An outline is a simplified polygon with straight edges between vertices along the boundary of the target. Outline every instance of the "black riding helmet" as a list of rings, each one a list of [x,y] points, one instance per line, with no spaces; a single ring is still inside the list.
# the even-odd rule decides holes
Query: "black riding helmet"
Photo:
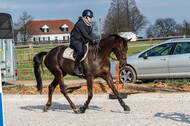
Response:
[[[92,17],[90,18],[94,17],[93,12],[91,10],[87,9],[83,11],[82,15],[83,17],[85,16]]]

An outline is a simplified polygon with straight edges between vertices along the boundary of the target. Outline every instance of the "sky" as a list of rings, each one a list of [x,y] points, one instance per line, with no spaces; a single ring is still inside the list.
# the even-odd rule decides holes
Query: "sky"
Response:
[[[17,22],[19,18],[20,15],[25,11],[30,15],[34,17],[33,20],[51,20],[68,19],[74,23],[78,20],[78,18],[82,13],[84,9],[91,9],[94,13],[95,16],[93,20],[97,22],[98,23],[99,22],[99,18],[101,18],[102,24],[108,12],[108,10],[110,6],[111,0],[1,0],[0,3],[0,12],[8,13],[12,14],[13,22]],[[164,18],[169,17],[175,19],[176,22],[181,24],[184,20],[186,20],[190,22],[190,0],[136,0],[136,4],[141,13],[146,17],[149,24],[154,24],[155,20],[159,18]]]

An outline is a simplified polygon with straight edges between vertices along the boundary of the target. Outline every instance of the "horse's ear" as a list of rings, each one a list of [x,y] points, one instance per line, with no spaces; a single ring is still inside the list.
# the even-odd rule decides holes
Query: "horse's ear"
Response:
[[[125,41],[130,42],[132,38],[131,38]]]

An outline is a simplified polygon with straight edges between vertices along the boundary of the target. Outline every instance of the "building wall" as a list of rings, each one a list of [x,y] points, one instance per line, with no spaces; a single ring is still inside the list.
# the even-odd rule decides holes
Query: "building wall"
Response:
[[[30,39],[28,40],[30,41],[50,41],[61,40],[65,40],[63,39],[68,40],[70,39],[70,34],[69,33],[67,34],[52,34],[38,35],[31,35]],[[35,40],[34,39],[35,37]],[[40,37],[40,40],[39,39]]]
[[[30,40],[26,40],[31,42],[35,41],[50,41],[61,40],[65,40],[63,39],[68,40],[70,40],[70,33],[66,33],[68,34],[51,34],[37,35],[31,35],[29,39]],[[17,37],[17,41],[19,42],[23,42],[22,41],[19,37],[20,34],[18,33]],[[39,39],[40,37],[40,40]]]

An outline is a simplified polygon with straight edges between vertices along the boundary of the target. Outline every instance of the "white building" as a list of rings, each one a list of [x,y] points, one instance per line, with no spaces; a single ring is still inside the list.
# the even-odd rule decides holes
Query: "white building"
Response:
[[[124,38],[128,39],[132,38],[131,41],[137,41],[137,35],[135,33],[131,32],[120,32],[119,35]]]
[[[69,40],[70,36],[70,33],[74,26],[74,25],[71,21],[67,20],[44,20],[40,21],[31,21],[24,25],[21,29],[25,28],[27,29],[28,37],[29,37],[27,41],[33,42],[36,41],[54,41],[59,40],[57,41],[64,40]],[[22,42],[23,40],[19,39],[21,38],[20,35],[22,34],[18,33],[17,40],[18,42]]]

